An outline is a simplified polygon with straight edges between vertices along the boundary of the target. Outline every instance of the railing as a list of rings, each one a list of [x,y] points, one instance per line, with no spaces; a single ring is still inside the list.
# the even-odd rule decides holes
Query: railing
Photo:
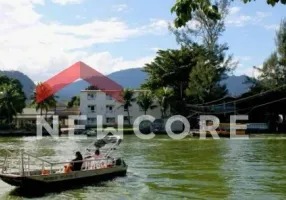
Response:
[[[61,173],[65,173],[64,170],[64,166],[68,164],[81,163],[82,163],[82,169],[83,171],[90,170],[107,167],[108,165],[112,166],[114,161],[114,159],[110,158],[97,158],[99,159],[93,158],[94,159],[87,158],[83,160],[77,161],[55,162],[51,162],[33,155],[29,153],[22,151],[21,150],[18,166],[19,164],[19,171],[17,172],[10,172],[8,171],[9,167],[8,160],[9,156],[13,156],[14,154],[10,151],[5,149],[6,153],[7,153],[3,162],[2,169],[2,174],[16,173],[22,176],[30,176],[32,171],[37,171],[42,172],[48,168],[49,174]],[[31,160],[31,158],[33,158],[41,162],[41,166],[39,169],[39,165],[36,165],[35,169],[32,169]],[[35,164],[33,161],[32,163]],[[11,170],[13,170],[12,167]],[[60,165],[61,167],[58,166]]]

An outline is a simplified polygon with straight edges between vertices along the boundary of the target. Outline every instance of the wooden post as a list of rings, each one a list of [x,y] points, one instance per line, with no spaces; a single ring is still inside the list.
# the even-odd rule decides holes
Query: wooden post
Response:
[[[24,158],[23,155],[24,157],[23,150],[21,150],[21,151],[21,175],[24,176]]]

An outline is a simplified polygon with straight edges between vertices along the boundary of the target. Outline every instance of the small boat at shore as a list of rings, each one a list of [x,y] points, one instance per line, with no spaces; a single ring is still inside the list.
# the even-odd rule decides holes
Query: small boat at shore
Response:
[[[72,187],[79,184],[93,184],[102,181],[111,179],[120,176],[126,176],[127,168],[128,167],[123,159],[119,157],[112,157],[111,154],[121,142],[121,138],[114,136],[108,136],[104,138],[95,141],[93,145],[95,149],[99,149],[111,143],[111,146],[106,153],[102,155],[102,158],[98,159],[93,159],[94,151],[87,149],[89,153],[89,159],[85,159],[80,161],[70,162],[52,162],[38,157],[22,151],[20,157],[19,162],[14,166],[21,166],[18,168],[10,168],[9,164],[14,162],[9,162],[13,153],[7,150],[6,149],[7,154],[2,165],[2,170],[0,173],[0,179],[9,184],[16,187],[36,190],[65,188],[68,187]],[[67,165],[71,163],[78,163],[81,162],[82,164],[81,170],[77,171],[65,170]],[[41,162],[41,166],[37,167],[33,166],[34,162],[30,161],[33,159]]]
[[[216,133],[217,133],[219,137],[223,137],[230,138],[231,133],[231,129],[236,127],[235,126],[234,124],[232,128],[229,123],[221,123],[217,129],[216,128]],[[196,129],[191,131],[191,135],[195,137],[200,137],[205,135],[207,137],[213,137],[213,135],[209,132],[211,131],[205,131],[205,133],[199,131],[201,130]],[[236,135],[246,135],[246,131],[243,129],[236,129],[234,130]],[[239,124],[237,125],[241,125],[243,124]]]
[[[97,136],[97,132],[94,130],[90,130],[86,132],[86,135],[89,137],[96,137]]]

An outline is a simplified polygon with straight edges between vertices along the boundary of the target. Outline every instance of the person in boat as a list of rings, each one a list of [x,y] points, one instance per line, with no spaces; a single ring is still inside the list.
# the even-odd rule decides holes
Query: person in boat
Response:
[[[100,153],[99,149],[98,148],[95,152],[94,158],[95,157],[97,159],[103,158],[102,157]]]
[[[80,171],[82,166],[83,162],[78,162],[74,163],[72,162],[79,161],[83,161],[83,157],[81,153],[78,151],[78,153],[77,151],[75,155],[76,157],[76,158],[72,160],[71,165],[72,171]]]

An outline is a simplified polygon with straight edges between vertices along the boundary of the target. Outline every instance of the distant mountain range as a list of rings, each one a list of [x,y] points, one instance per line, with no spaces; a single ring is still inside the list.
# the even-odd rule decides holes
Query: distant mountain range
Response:
[[[132,69],[117,71],[106,76],[119,84],[125,88],[139,88],[142,83],[149,77],[145,72],[141,71],[141,68],[136,68]],[[241,76],[231,76],[221,82],[227,85],[230,95],[237,96],[248,91],[249,85],[243,83],[247,77],[243,75]],[[69,100],[73,96],[79,95],[80,91],[88,87],[90,85],[83,80],[79,80],[69,85],[61,90],[57,94],[61,100]],[[35,87],[35,85],[31,79],[23,73],[16,71],[0,71],[0,75],[1,73],[9,77],[18,79],[22,83],[26,97],[30,97]]]
[[[34,82],[26,75],[21,72],[17,71],[0,71],[0,75],[4,75],[9,77],[10,78],[18,79],[21,83],[23,86],[23,90],[27,98],[27,99],[31,99],[30,98],[33,93],[33,89],[34,91],[35,86]]]

